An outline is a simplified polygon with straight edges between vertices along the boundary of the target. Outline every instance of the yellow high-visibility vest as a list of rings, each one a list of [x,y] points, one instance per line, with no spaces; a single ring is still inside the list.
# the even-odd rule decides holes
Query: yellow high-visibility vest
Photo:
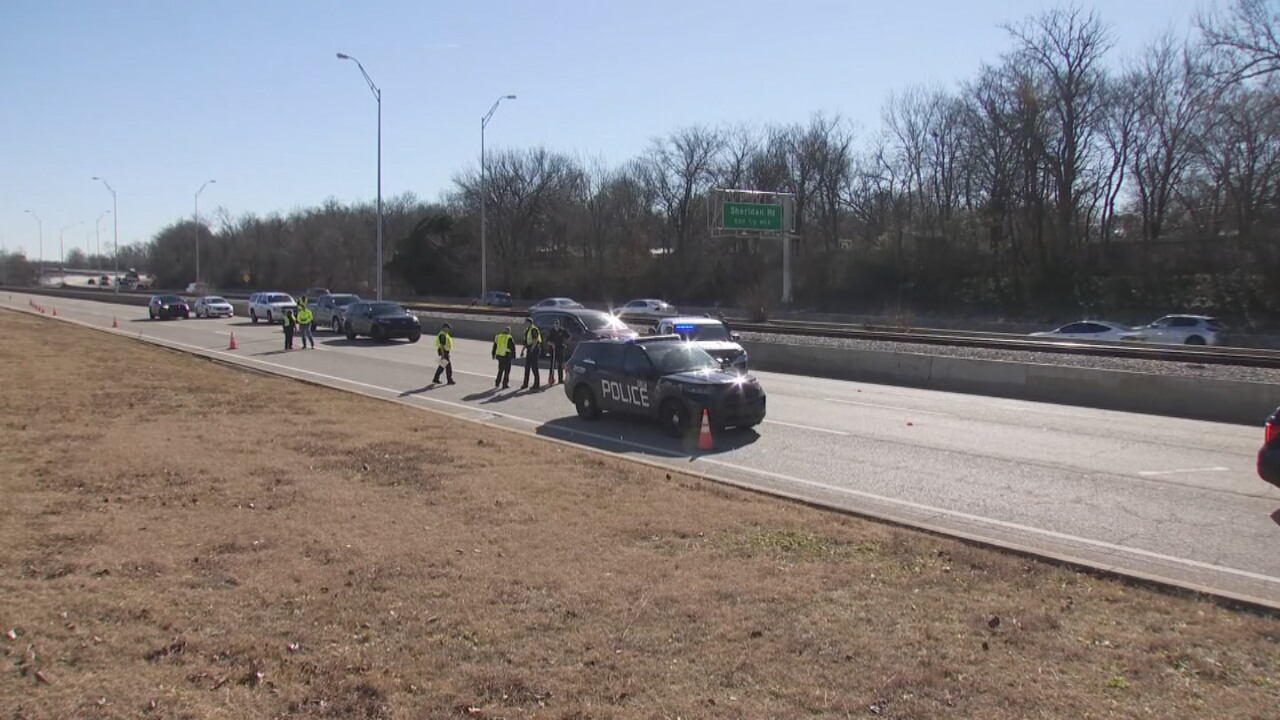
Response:
[[[535,325],[531,325],[525,330],[524,337],[524,344],[528,346],[536,344],[541,344],[542,340],[541,334],[539,328]]]
[[[511,335],[505,332],[501,332],[495,336],[495,340],[496,354],[500,357],[504,357],[510,353],[511,346],[513,339]]]
[[[298,321],[302,324],[310,324],[313,320],[313,312],[308,308],[304,306],[303,308],[298,311]]]
[[[438,350],[443,350],[451,352],[452,348],[452,337],[447,332],[442,330],[436,337],[436,346]]]

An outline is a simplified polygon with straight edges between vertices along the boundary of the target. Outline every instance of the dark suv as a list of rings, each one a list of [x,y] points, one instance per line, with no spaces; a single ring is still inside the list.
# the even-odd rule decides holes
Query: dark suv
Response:
[[[378,343],[397,337],[407,338],[411,343],[417,343],[421,336],[420,320],[397,303],[388,301],[369,302],[361,301],[349,304],[345,312],[344,321],[345,337],[349,340],[354,340],[359,336],[368,336]]]
[[[158,295],[152,297],[149,302],[149,316],[151,320],[162,320],[180,317],[188,320],[190,313],[190,308],[187,302],[180,297],[173,295]]]
[[[639,337],[637,333],[612,315],[601,311],[579,308],[535,309],[531,314],[534,323],[540,330],[544,338],[547,338],[556,320],[569,332],[569,339],[566,349],[566,356],[571,356],[579,342],[586,340],[613,338],[627,339]],[[544,355],[550,356],[550,347],[548,343],[544,348]]]
[[[657,420],[668,434],[678,437],[695,427],[706,408],[711,426],[716,430],[731,426],[746,428],[756,426],[764,420],[766,409],[766,393],[753,376],[723,370],[720,362],[703,350],[677,336],[657,336],[631,340],[601,340],[580,342],[566,365],[565,391],[581,418],[594,419],[603,411],[621,412]]]

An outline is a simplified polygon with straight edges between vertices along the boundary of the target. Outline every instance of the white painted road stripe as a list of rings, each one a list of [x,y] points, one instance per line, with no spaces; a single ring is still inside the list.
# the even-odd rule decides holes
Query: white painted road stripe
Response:
[[[1231,470],[1226,467],[1208,467],[1206,468],[1196,468],[1180,469],[1157,471],[1139,471],[1139,475],[1150,477],[1203,472],[1228,472]]]
[[[908,413],[950,417],[954,416],[944,412],[917,409],[899,406],[887,405],[868,402],[851,400],[836,398],[824,398],[825,401],[843,404],[892,410],[900,411]]]
[[[842,436],[849,436],[848,432],[798,424],[774,420],[766,419],[764,423],[772,424],[805,430]]]

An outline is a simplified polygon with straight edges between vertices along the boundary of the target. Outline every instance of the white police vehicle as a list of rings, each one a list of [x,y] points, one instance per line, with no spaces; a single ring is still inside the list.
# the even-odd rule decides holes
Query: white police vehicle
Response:
[[[740,343],[740,338],[730,330],[723,321],[712,317],[681,316],[661,319],[656,326],[655,335],[678,335],[706,352],[721,362],[723,366],[742,372],[748,371],[748,354]]]
[[[729,427],[749,428],[763,422],[766,410],[766,394],[755,377],[723,368],[720,362],[696,345],[676,335],[666,335],[624,340],[592,340],[579,343],[566,365],[565,391],[581,418],[596,419],[604,411],[637,415],[658,421],[669,435],[679,436],[696,426],[706,408],[713,429]]]

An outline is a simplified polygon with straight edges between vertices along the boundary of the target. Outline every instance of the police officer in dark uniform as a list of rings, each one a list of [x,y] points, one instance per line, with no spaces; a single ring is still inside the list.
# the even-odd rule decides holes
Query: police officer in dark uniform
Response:
[[[543,339],[540,330],[533,322],[531,318],[527,318],[523,338],[524,368],[525,366],[524,379],[521,389],[528,389],[531,372],[534,382],[533,389],[540,389],[540,378],[539,361],[541,356]]]
[[[552,353],[552,365],[548,373],[548,384],[554,384],[558,374],[558,383],[564,384],[564,363],[566,359],[566,351],[569,338],[569,333],[567,329],[561,326],[561,321],[556,319],[547,337]]]

